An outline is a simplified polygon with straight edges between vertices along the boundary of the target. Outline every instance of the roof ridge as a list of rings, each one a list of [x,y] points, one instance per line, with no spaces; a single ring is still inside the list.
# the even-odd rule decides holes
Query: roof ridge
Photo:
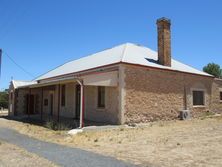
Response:
[[[128,44],[129,43],[126,43],[122,53],[122,59],[121,57],[120,62],[123,62],[123,60],[125,56],[126,51]]]

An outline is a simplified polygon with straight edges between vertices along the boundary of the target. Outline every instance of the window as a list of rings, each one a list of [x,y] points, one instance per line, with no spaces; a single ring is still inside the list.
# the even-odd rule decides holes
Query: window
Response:
[[[193,103],[194,107],[196,105],[204,105],[204,91],[193,91]]]
[[[98,89],[98,107],[101,108],[105,108],[105,87],[101,86],[99,86]]]
[[[62,85],[61,92],[61,105],[64,106],[65,106],[65,104],[66,98],[65,100],[66,96],[66,86],[64,85]]]
[[[220,93],[220,101],[222,101],[222,90]]]
[[[48,106],[48,99],[44,99],[44,106]]]

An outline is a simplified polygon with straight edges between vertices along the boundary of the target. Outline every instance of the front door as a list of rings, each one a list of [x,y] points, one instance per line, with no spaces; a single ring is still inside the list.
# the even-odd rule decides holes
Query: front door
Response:
[[[80,100],[81,92],[80,85],[76,85],[76,119],[79,119],[80,115]]]
[[[50,94],[50,114],[52,117],[53,113],[53,94]]]

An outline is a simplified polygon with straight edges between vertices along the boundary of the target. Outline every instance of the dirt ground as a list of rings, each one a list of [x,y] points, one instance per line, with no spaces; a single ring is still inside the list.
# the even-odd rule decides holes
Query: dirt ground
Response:
[[[195,119],[187,121],[178,121],[158,122],[146,124],[141,124],[136,127],[132,128],[122,126],[114,130],[109,130],[85,132],[76,135],[72,137],[67,135],[66,131],[53,131],[42,127],[4,119],[0,119],[0,126],[9,126],[24,134],[44,140],[71,146],[82,148],[86,150],[90,150],[98,153],[115,157],[122,160],[123,160],[144,166],[152,165],[150,166],[179,167],[212,167],[222,167],[222,117],[220,116],[216,117],[213,116],[200,119]]]
[[[39,157],[37,155],[33,154],[30,153],[14,145],[0,141],[0,167],[34,167],[39,166],[46,167],[55,167],[55,165],[50,162],[49,161]]]

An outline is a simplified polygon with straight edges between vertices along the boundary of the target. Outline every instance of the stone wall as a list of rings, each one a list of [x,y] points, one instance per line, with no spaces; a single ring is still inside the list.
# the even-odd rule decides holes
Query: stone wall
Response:
[[[222,101],[220,99],[220,92],[222,92],[222,80],[218,79],[215,79],[212,86],[212,95],[211,106],[211,110],[214,112],[218,113],[222,113]]]
[[[18,115],[22,115],[27,114],[27,105],[28,101],[27,100],[27,96],[29,93],[29,89],[25,89],[25,88],[23,89],[17,89],[16,88],[15,93],[14,97],[15,95],[14,101],[15,99],[15,114]],[[39,89],[31,89],[31,95],[34,95],[34,109],[33,113],[36,114],[40,113],[41,106],[40,97],[41,99],[41,94]]]
[[[118,104],[118,88],[116,87],[105,87],[105,108],[103,109],[97,107],[97,91],[98,87],[96,86],[86,86],[84,90],[85,94],[85,119],[88,120],[99,122],[103,122],[113,124],[118,124],[120,120],[119,121],[118,114],[119,116],[118,109],[119,105]]]
[[[210,108],[211,92],[212,82],[213,78],[183,73],[178,72],[147,68],[129,65],[125,65],[125,114],[124,112],[125,119],[125,123],[138,122],[144,122],[160,120],[166,120],[177,119],[179,111],[186,108],[192,111],[192,115],[196,117],[204,111],[208,111]],[[201,107],[194,107],[192,100],[192,89],[198,89],[204,90],[205,98],[205,105]]]
[[[76,96],[75,98],[76,90],[76,83],[68,83],[66,84],[65,85],[65,89],[66,93],[65,91],[66,96],[65,101],[65,106],[61,106],[60,111],[60,116],[64,117],[75,118],[76,112],[75,113]],[[60,90],[60,94],[61,96],[62,89]],[[61,102],[61,97],[60,100]]]
[[[26,113],[27,107],[26,97],[29,91],[27,90],[29,89],[19,89],[15,91],[17,91],[17,93],[15,95],[16,104],[15,105],[15,111],[16,115],[22,115]]]

